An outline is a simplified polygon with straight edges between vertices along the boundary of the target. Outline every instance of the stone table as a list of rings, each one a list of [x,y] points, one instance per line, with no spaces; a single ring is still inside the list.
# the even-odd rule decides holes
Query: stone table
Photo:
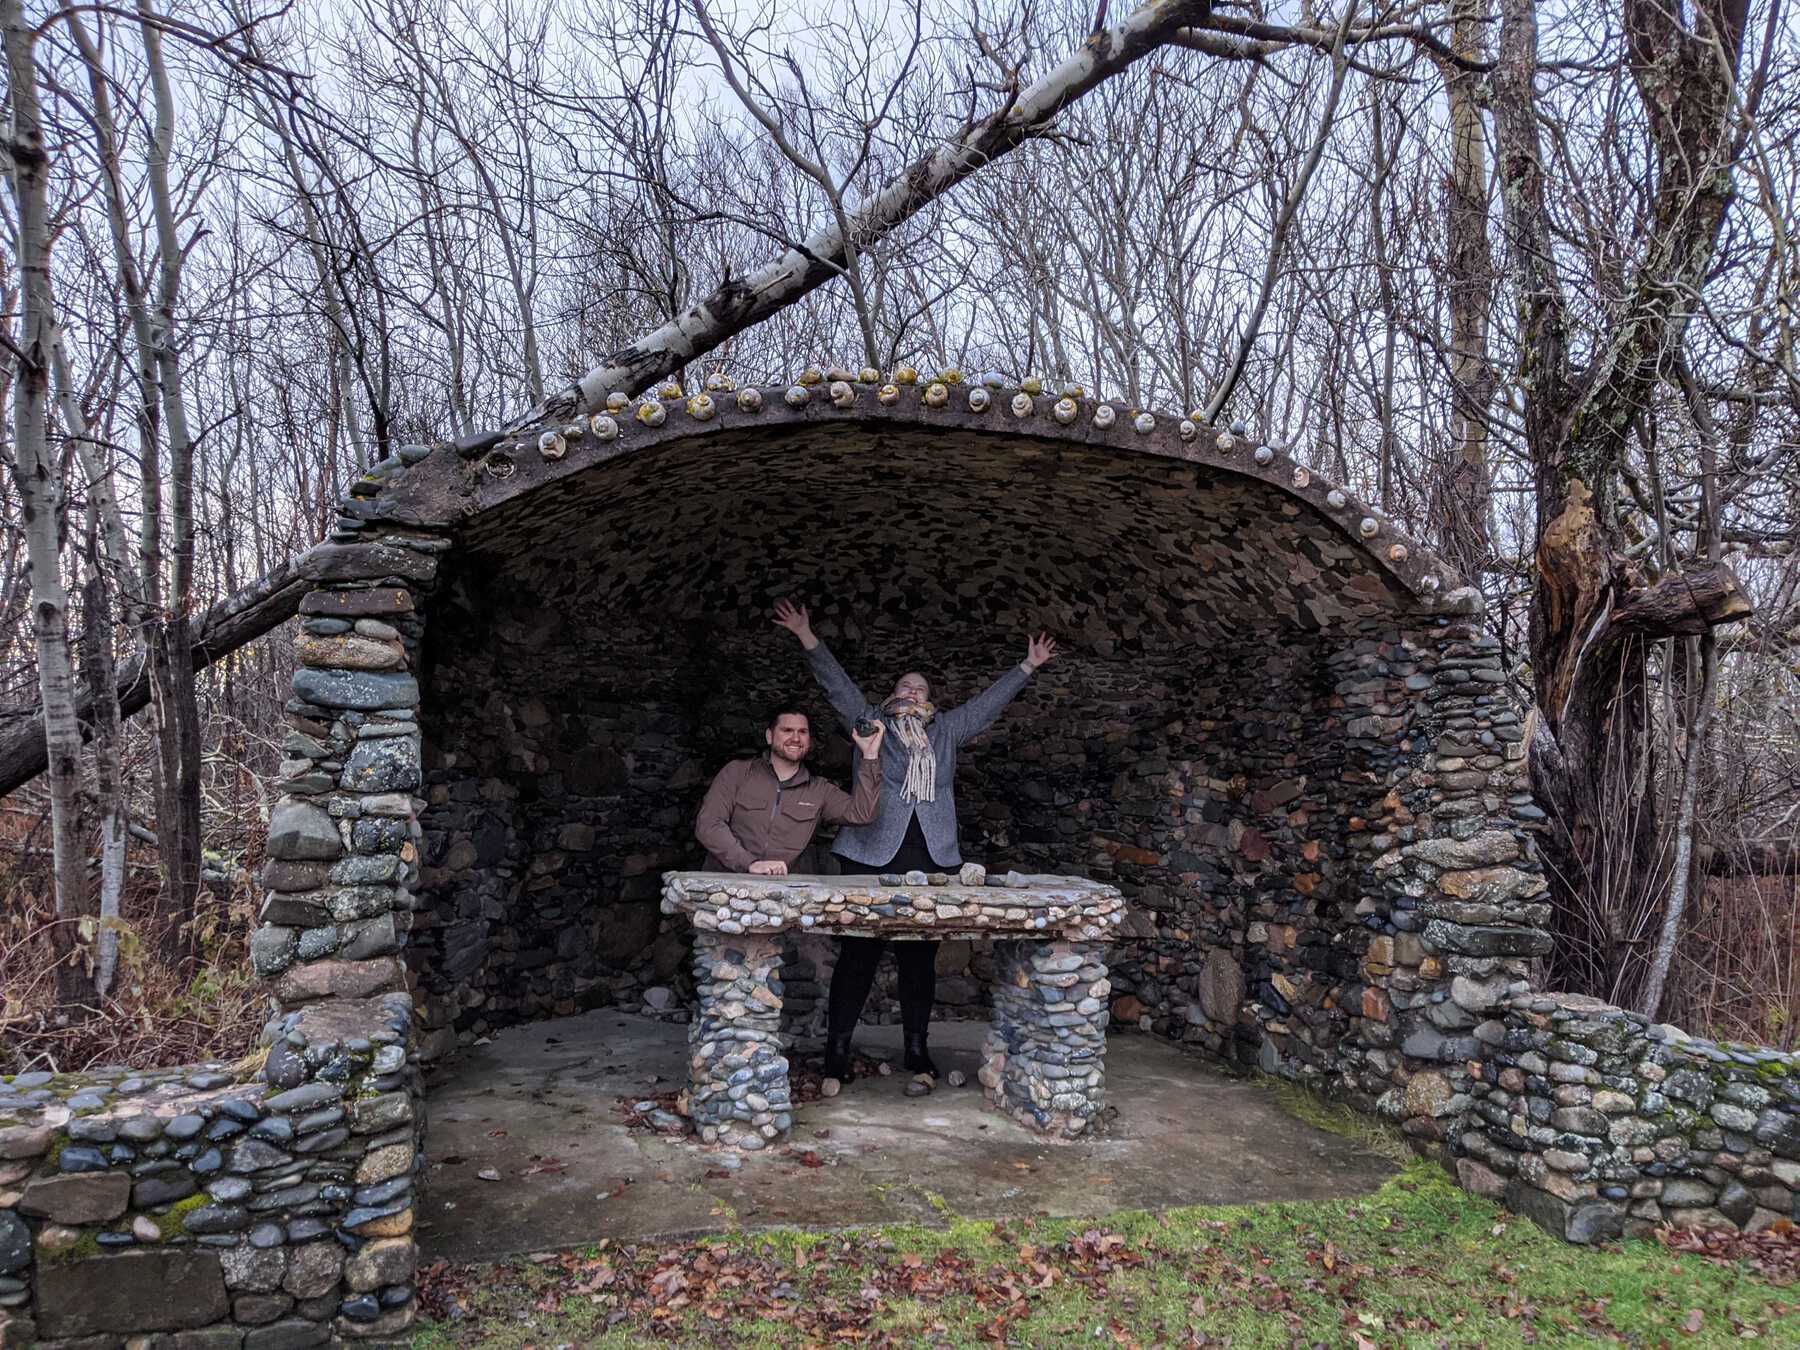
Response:
[[[1010,873],[989,878],[976,866],[956,874],[761,877],[744,874],[678,872],[664,873],[663,913],[687,915],[695,927],[696,1014],[690,1024],[689,1113],[704,1140],[754,1150],[785,1138],[792,1125],[792,1100],[781,1030],[782,933],[793,931],[903,939],[971,938],[993,941],[997,973],[992,1020],[979,1077],[991,1103],[1031,1128],[1055,1136],[1075,1138],[1090,1130],[1105,1105],[1104,1055],[1110,990],[1102,948],[1126,917],[1123,895],[1113,886],[1078,878]]]

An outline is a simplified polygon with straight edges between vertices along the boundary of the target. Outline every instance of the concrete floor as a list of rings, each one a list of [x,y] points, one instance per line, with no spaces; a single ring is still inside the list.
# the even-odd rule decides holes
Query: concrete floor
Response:
[[[512,1028],[454,1058],[428,1082],[428,1165],[418,1235],[425,1256],[469,1260],[581,1245],[603,1238],[629,1240],[781,1226],[840,1227],[904,1221],[938,1223],[946,1212],[965,1217],[1100,1215],[1122,1209],[1327,1198],[1372,1191],[1394,1170],[1386,1160],[1280,1112],[1263,1089],[1210,1070],[1199,1060],[1149,1036],[1123,1033],[1108,1041],[1109,1102],[1119,1111],[1104,1139],[1050,1145],[987,1107],[975,1077],[983,1024],[934,1025],[931,1048],[941,1070],[964,1069],[971,1082],[915,1100],[904,1097],[898,1027],[862,1027],[856,1044],[860,1053],[892,1056],[894,1075],[855,1081],[840,1096],[799,1107],[791,1148],[732,1158],[689,1141],[627,1129],[615,1105],[682,1085],[687,1028],[604,1011]],[[791,1155],[809,1151],[825,1165],[809,1167]]]

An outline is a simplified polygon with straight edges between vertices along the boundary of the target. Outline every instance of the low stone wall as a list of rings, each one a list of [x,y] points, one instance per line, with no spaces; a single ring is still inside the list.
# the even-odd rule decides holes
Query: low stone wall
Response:
[[[0,1345],[103,1350],[123,1345],[268,1350],[395,1335],[414,1319],[413,1189],[419,1166],[419,1075],[407,1052],[412,1000],[397,993],[376,999],[317,1002],[272,1022],[270,1058],[249,1077],[219,1063],[143,1072],[120,1068],[71,1075],[23,1074],[0,1082]]]
[[[1800,1221],[1800,1055],[1708,1042],[1584,996],[1523,993],[1512,997],[1474,1030],[1483,1054],[1471,1067],[1474,1083],[1458,1136],[1456,1170],[1466,1188],[1496,1198],[1570,1241],[1586,1242],[1667,1225],[1759,1230],[1781,1220]]]

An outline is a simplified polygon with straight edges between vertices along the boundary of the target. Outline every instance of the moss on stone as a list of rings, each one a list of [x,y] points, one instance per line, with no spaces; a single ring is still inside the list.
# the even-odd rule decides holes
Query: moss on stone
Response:
[[[41,1247],[36,1250],[39,1264],[52,1264],[91,1258],[101,1255],[103,1250],[98,1243],[98,1231],[84,1231],[76,1241],[65,1247],[47,1250]]]
[[[210,1203],[210,1197],[202,1191],[176,1202],[160,1213],[150,1215],[151,1220],[157,1225],[160,1234],[165,1241],[186,1235],[184,1224],[186,1215]]]

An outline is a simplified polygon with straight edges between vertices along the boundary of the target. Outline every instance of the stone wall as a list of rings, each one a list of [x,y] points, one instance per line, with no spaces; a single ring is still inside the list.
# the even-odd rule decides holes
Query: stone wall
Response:
[[[460,479],[436,456],[387,495],[421,509],[443,509],[435,493],[465,494],[456,558],[435,596],[427,645],[425,866],[414,938],[430,1054],[509,1021],[607,1004],[678,1016],[689,997],[683,935],[656,920],[655,875],[699,863],[688,827],[708,779],[730,757],[760,749],[761,712],[775,696],[813,693],[795,643],[768,622],[776,598],[798,595],[850,671],[879,693],[905,668],[924,667],[944,704],[968,697],[1018,658],[1031,630],[1054,631],[1064,652],[965,759],[958,783],[967,854],[995,868],[1078,873],[1105,867],[1142,891],[1141,935],[1166,937],[1165,949],[1135,977],[1152,1021],[1177,1030],[1172,990],[1192,976],[1173,915],[1195,888],[1224,889],[1258,791],[1307,777],[1300,739],[1330,646],[1425,595],[1438,607],[1441,568],[1413,555],[1350,497],[1241,437],[1090,409],[1024,396],[998,424],[958,393],[948,407],[901,386],[865,422],[799,399],[721,400],[706,417],[675,404],[501,446],[472,444]],[[1167,868],[1136,837],[1161,826],[1173,795],[1202,797],[1208,835]],[[986,1005],[992,953],[956,945],[942,952],[944,1013]],[[671,436],[691,415],[696,431],[747,419],[731,449]],[[793,987],[823,987],[829,952],[793,952]],[[818,715],[823,770],[844,776],[845,745]],[[1305,859],[1261,860],[1259,871],[1307,873]],[[1217,782],[1190,792],[1180,781],[1196,771]],[[871,1015],[890,1015],[889,995],[878,989]]]
[[[299,661],[262,875],[265,897],[250,953],[273,998],[260,1060],[138,1073],[124,1069],[69,1076],[22,1075],[0,1085],[0,1341],[97,1350],[129,1343],[161,1347],[284,1347],[397,1335],[412,1323],[416,1253],[411,1234],[424,1128],[406,959],[420,863],[421,753],[417,677],[425,606],[447,541],[430,531],[376,519],[377,477],[357,483],[324,548],[309,556],[314,587],[300,603]]]
[[[0,1344],[101,1350],[125,1344],[264,1350],[395,1335],[412,1321],[416,1256],[412,1232],[415,1182],[420,1166],[417,1068],[408,1056],[411,999],[396,993],[375,999],[318,1001],[279,1019],[274,1083],[261,1065],[208,1064],[156,1071],[109,1070],[77,1075],[23,1074],[0,1082]]]
[[[960,762],[958,784],[965,854],[992,867],[1088,876],[1118,884],[1133,908],[1113,961],[1113,1023],[1176,1037],[1229,1061],[1300,1079],[1370,1107],[1379,1101],[1424,1138],[1441,1133],[1431,1112],[1407,1112],[1405,1092],[1420,1068],[1432,1074],[1413,1101],[1467,1095],[1452,1066],[1478,1010],[1543,947],[1533,835],[1539,817],[1523,782],[1523,720],[1501,681],[1499,648],[1471,619],[1441,618],[1415,628],[1298,636],[1262,629],[1229,644],[1197,645],[1141,622],[1072,642]],[[437,598],[428,658],[423,892],[414,948],[432,1053],[511,1021],[608,1004],[684,1018],[691,1006],[690,935],[655,911],[658,874],[699,865],[690,821],[713,771],[758,743],[763,708],[795,690],[814,710],[818,768],[845,781],[848,745],[811,687],[796,643],[767,623],[767,609],[702,614],[654,628],[532,563],[453,576]],[[907,666],[908,606],[892,626],[860,627],[849,614],[820,628],[849,669],[874,689]],[[789,1031],[818,1031],[834,951],[827,940],[786,944]],[[929,672],[952,703],[978,690],[1012,654],[981,632],[937,645]],[[987,944],[957,942],[940,953],[945,1015],[989,1006],[995,966]],[[868,1016],[895,1017],[891,990],[877,989]],[[943,598],[920,580],[921,611]]]
[[[1468,1190],[1494,1197],[1570,1241],[1586,1242],[1666,1225],[1677,1227],[1732,1227],[1756,1231],[1783,1220],[1800,1222],[1800,1056],[1754,1047],[1717,1045],[1588,998],[1525,993],[1507,998],[1477,1030],[1483,1049],[1471,1089],[1472,1107],[1459,1122],[1457,1173]]]
[[[1112,806],[1086,860],[1086,874],[1118,881],[1155,933],[1114,954],[1114,1020],[1174,1035],[1221,1058],[1301,1081],[1370,1109],[1380,1107],[1422,1139],[1442,1137],[1431,1107],[1453,1111],[1467,1100],[1468,1079],[1454,1066],[1475,1053],[1469,1029],[1547,947],[1535,837],[1541,818],[1524,781],[1524,720],[1503,682],[1499,645],[1472,620],[1445,618],[1411,630],[1374,631],[1322,649],[1294,649],[1233,679],[1215,678],[1220,715],[1173,722],[1161,738],[1126,738]]]
[[[508,1022],[611,1004],[664,1015],[690,1007],[689,934],[657,913],[659,874],[700,866],[691,821],[713,772],[759,744],[764,708],[796,692],[813,711],[816,770],[848,782],[848,743],[808,677],[797,643],[768,624],[767,613],[699,616],[676,632],[565,599],[547,613],[493,593],[526,593],[539,579],[478,584],[469,577],[439,598],[428,648],[423,876],[413,949],[434,1052]],[[1164,1031],[1186,1027],[1175,994],[1200,973],[1192,949],[1214,908],[1236,906],[1241,875],[1271,887],[1310,868],[1304,857],[1276,853],[1255,822],[1277,831],[1310,790],[1303,755],[1327,673],[1315,646],[1246,637],[1241,647],[1211,650],[1120,633],[1108,641],[1072,642],[960,761],[957,788],[965,855],[991,868],[1116,879],[1135,902],[1130,932],[1159,941],[1121,959],[1130,976],[1119,984]],[[1022,653],[1024,628],[939,644],[926,668],[948,703],[973,695]],[[986,1012],[994,970],[987,944],[953,941],[940,949],[940,1016]],[[873,690],[909,667],[901,633],[827,634],[847,667]],[[788,980],[800,1029],[816,1025],[835,950],[827,940],[790,943]],[[898,1017],[891,984],[884,974],[866,1014],[873,1020]]]

